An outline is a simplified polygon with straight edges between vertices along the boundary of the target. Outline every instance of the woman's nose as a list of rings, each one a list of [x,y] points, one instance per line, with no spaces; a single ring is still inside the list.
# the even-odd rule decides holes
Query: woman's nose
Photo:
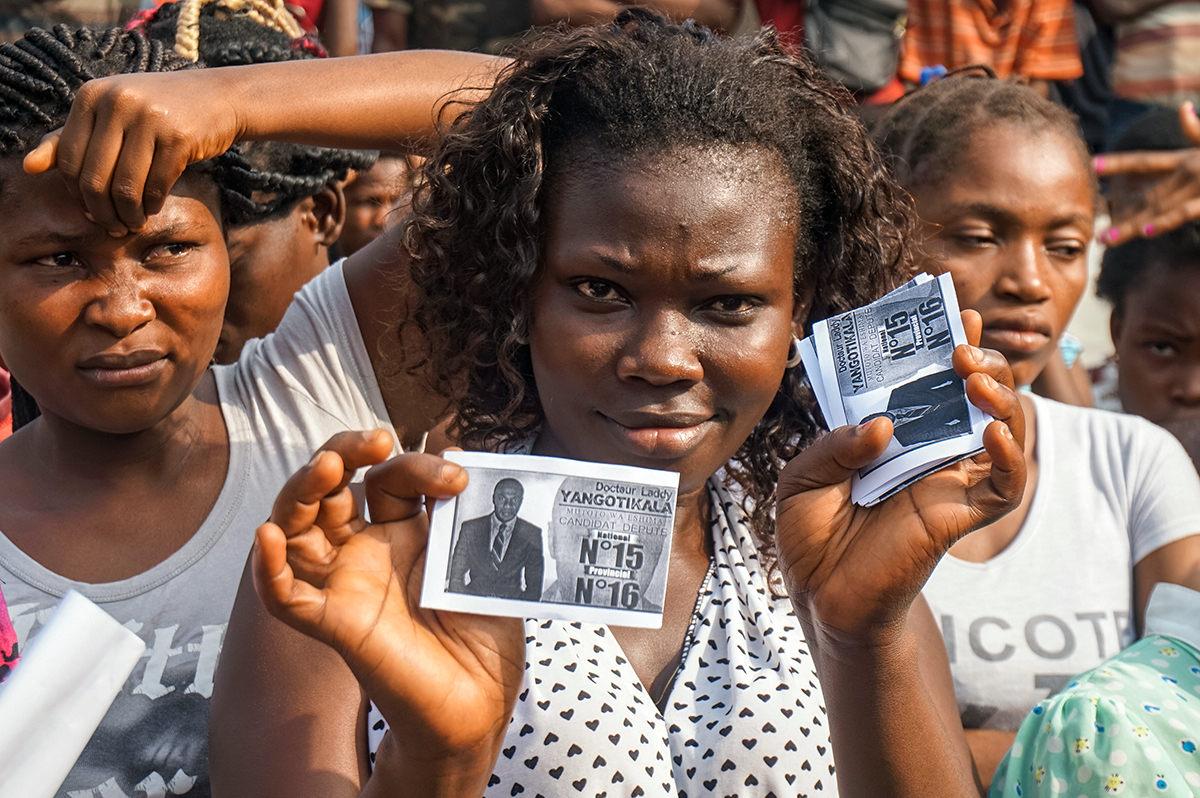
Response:
[[[1021,239],[1006,249],[1002,270],[996,285],[997,290],[1003,294],[1017,298],[1026,303],[1042,302],[1050,299],[1052,294],[1049,283],[1045,280],[1045,270],[1049,267],[1039,242]]]
[[[654,385],[669,385],[679,381],[698,382],[704,377],[696,336],[683,314],[673,313],[659,313],[635,328],[626,342],[618,366],[618,375],[623,379],[640,379]]]
[[[155,306],[147,297],[135,277],[131,275],[119,275],[104,282],[102,290],[88,303],[84,317],[87,323],[107,329],[116,337],[124,338],[155,318]]]

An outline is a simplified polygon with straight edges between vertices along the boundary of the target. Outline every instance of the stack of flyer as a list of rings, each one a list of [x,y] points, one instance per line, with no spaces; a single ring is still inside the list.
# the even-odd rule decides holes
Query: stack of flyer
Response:
[[[830,430],[843,425],[858,425],[884,415],[892,421],[895,433],[883,455],[856,473],[852,480],[852,500],[863,507],[875,504],[933,471],[981,451],[983,430],[992,419],[966,400],[965,383],[953,370],[951,358],[955,346],[967,343],[953,284],[948,273],[936,278],[923,274],[869,305],[818,322],[800,347],[805,369]]]

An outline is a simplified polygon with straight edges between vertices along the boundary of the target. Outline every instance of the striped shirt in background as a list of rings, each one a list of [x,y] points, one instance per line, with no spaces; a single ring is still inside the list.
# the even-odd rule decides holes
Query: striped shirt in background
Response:
[[[998,7],[994,0],[909,0],[907,23],[898,75],[905,81],[919,83],[922,68],[940,65],[952,69],[973,64],[989,64],[1002,79],[1015,74],[1031,79],[1068,80],[1080,77],[1083,72],[1074,30],[1073,6],[1071,0],[1011,0]]]
[[[1192,0],[1177,0],[1118,24],[1115,30],[1116,37],[1115,58],[1112,70],[1113,91],[1117,96],[1138,102],[1174,105],[1200,97],[1200,3]]]

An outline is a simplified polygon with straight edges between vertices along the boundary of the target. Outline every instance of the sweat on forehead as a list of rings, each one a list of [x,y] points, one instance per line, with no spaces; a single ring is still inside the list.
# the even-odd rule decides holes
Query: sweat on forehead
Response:
[[[795,221],[799,211],[798,192],[779,154],[763,147],[726,144],[659,146],[634,152],[617,152],[594,141],[585,140],[572,145],[547,161],[543,189],[543,207],[552,211],[563,191],[570,189],[593,190],[622,173],[633,172],[657,178],[688,178],[697,184],[715,177],[730,188],[734,187],[759,207],[771,205],[781,221]]]

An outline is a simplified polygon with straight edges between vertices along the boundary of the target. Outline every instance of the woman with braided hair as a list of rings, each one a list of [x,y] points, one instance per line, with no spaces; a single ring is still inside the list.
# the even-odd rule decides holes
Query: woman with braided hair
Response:
[[[388,458],[392,438],[376,431],[336,437],[293,474],[261,529],[223,649],[212,729],[214,791],[220,795],[555,795],[565,790],[631,795],[840,793],[846,796],[962,796],[975,790],[943,654],[923,644],[938,634],[918,589],[942,552],[960,536],[1012,508],[1024,479],[1023,421],[1006,364],[996,354],[965,345],[954,356],[971,400],[999,420],[984,435],[988,455],[949,467],[870,509],[849,503],[850,473],[882,453],[892,431],[886,420],[817,437],[818,421],[794,348],[814,320],[867,301],[908,275],[908,215],[865,132],[813,66],[787,56],[772,33],[735,42],[634,9],[603,28],[551,32],[529,42],[512,63],[421,52],[110,78],[81,86],[66,125],[26,157],[27,176],[0,162],[18,195],[59,196],[62,205],[0,238],[46,242],[31,254],[0,257],[0,352],[35,395],[64,393],[29,366],[32,353],[52,349],[54,327],[23,310],[52,279],[70,282],[71,340],[123,308],[164,308],[152,324],[108,323],[108,349],[51,368],[81,396],[83,409],[47,401],[41,426],[16,433],[0,461],[73,415],[107,429],[116,398],[139,399],[143,415],[163,405],[143,364],[111,358],[151,332],[170,342],[180,315],[149,289],[178,271],[154,264],[91,265],[58,235],[30,234],[68,217],[103,251],[165,237],[178,257],[198,258],[204,247],[170,238],[190,181],[186,166],[222,154],[237,139],[364,147],[421,138],[445,112],[443,91],[473,65],[490,92],[456,118],[427,164],[410,220],[306,285],[277,332],[198,386],[213,406],[239,374],[286,385],[286,406],[254,416],[260,458],[291,459],[277,431],[384,389],[358,416],[383,406],[403,433],[429,429],[428,395],[449,397],[462,444],[678,470],[681,485],[662,631],[520,621],[422,610],[416,604],[425,539],[424,500],[462,491],[466,472],[427,453]],[[360,466],[375,463],[365,485],[374,524],[363,523],[347,483]],[[52,166],[79,192],[93,224],[63,187]],[[368,740],[367,695],[380,715]],[[82,380],[97,370],[110,395]],[[210,426],[216,457],[224,426]],[[28,533],[19,542],[50,558]]]
[[[324,272],[271,339],[251,343],[237,365],[209,368],[221,334],[231,277],[225,237],[231,225],[273,210],[299,180],[253,169],[250,156],[219,146],[214,158],[195,163],[160,195],[120,204],[141,214],[123,230],[106,229],[78,198],[125,194],[119,180],[67,185],[58,173],[29,174],[21,161],[47,133],[64,126],[78,93],[106,75],[189,71],[193,65],[141,29],[98,32],[57,27],[0,47],[0,191],[6,211],[0,219],[0,367],[13,373],[15,415],[26,423],[0,445],[0,578],[22,650],[69,588],[85,594],[147,642],[147,657],[129,679],[57,795],[209,794],[207,729],[215,666],[254,527],[268,514],[277,489],[331,436],[351,428],[399,427],[420,433],[431,425],[414,382],[391,372],[381,391],[371,361],[393,340],[390,325],[357,324],[341,269]],[[432,108],[481,64],[479,58],[457,54],[398,55],[398,60],[422,74],[406,83],[420,109],[403,129],[414,138],[433,134]],[[365,262],[355,289],[362,318],[375,320],[400,302],[377,258]],[[143,125],[124,136],[125,147],[167,149],[140,135]]]

